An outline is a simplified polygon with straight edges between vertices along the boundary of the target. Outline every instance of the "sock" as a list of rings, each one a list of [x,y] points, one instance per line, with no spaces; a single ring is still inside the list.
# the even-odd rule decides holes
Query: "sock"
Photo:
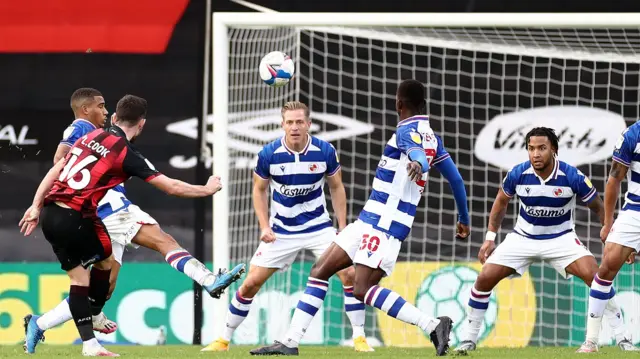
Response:
[[[611,299],[607,303],[603,315],[605,317],[607,317],[609,325],[613,333],[617,343],[630,337],[625,329],[624,322],[621,310],[615,299],[615,291],[612,287],[610,293]]]
[[[249,312],[252,302],[253,298],[244,298],[240,296],[239,292],[236,292],[230,303],[229,308],[226,319],[226,328],[222,338],[227,341],[231,341],[232,336],[234,332],[246,318]]]
[[[612,281],[600,279],[597,274],[596,274],[592,282],[589,296],[589,300],[587,324],[587,330],[586,339],[595,343],[598,343],[601,321],[607,303],[611,298]]]
[[[101,345],[95,337],[86,341],[83,341],[83,349],[89,348],[92,347],[101,347]]]
[[[95,338],[93,331],[91,309],[88,297],[89,287],[71,285],[69,295],[69,306],[75,323],[82,340],[85,341]]]
[[[349,319],[352,326],[352,338],[356,338],[358,337],[365,336],[364,326],[365,320],[365,307],[364,303],[355,298],[353,294],[353,286],[344,286],[344,295],[345,311]]]
[[[491,293],[491,291],[487,292],[476,291],[475,286],[471,288],[471,292],[467,308],[467,321],[461,339],[464,341],[471,341],[477,344],[477,341],[484,317],[488,307]]]
[[[387,315],[407,323],[415,325],[421,328],[424,332],[428,334],[432,332],[440,322],[440,320],[429,316],[423,313],[413,305],[409,303],[398,294],[388,289],[376,285],[370,288],[365,295],[365,304],[375,307],[387,313]]]
[[[92,267],[90,273],[89,299],[91,307],[92,315],[97,315],[101,313],[106,301],[109,289],[109,284],[110,270],[101,270],[95,267]]]
[[[309,276],[305,291],[297,305],[288,331],[283,342],[284,345],[291,348],[297,347],[299,343],[310,324],[313,318],[322,305],[328,289],[328,281],[317,279]]]
[[[67,297],[60,303],[56,307],[45,313],[37,319],[36,323],[38,327],[42,330],[47,330],[51,328],[55,327],[72,319],[73,318],[70,310],[69,303],[69,298]]]
[[[190,253],[184,249],[180,248],[181,249],[174,250],[168,253],[165,258],[166,262],[176,270],[186,275],[194,281],[203,286],[212,283],[215,278],[212,272],[207,269],[200,261],[190,255]]]

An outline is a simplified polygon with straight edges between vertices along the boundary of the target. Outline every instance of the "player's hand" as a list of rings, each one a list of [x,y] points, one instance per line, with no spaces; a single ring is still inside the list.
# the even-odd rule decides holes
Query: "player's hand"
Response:
[[[275,241],[276,239],[275,234],[271,228],[265,228],[261,230],[260,240],[266,243],[271,243]]]
[[[205,186],[210,190],[212,195],[216,193],[222,189],[221,177],[217,176],[210,176]]]
[[[636,253],[635,251],[631,253],[625,262],[625,263],[630,264],[636,263],[635,262],[635,258],[636,260],[637,251]]]
[[[456,238],[459,239],[467,239],[470,233],[470,231],[469,226],[464,224],[460,222],[457,222],[456,229]]]
[[[33,205],[27,209],[22,219],[20,220],[19,225],[21,228],[20,232],[25,234],[23,236],[29,236],[37,226],[39,219],[40,212],[40,208]]]
[[[612,226],[611,224],[606,224],[605,222],[605,224],[601,229],[600,233],[600,237],[602,242],[605,243],[609,233],[610,233]]]
[[[486,240],[483,244],[479,252],[478,257],[479,260],[483,265],[488,258],[491,254],[492,254],[496,247],[495,242],[493,241]]]
[[[422,176],[422,166],[419,162],[415,161],[411,161],[407,166],[408,175],[410,179],[410,180],[414,182],[419,180]]]

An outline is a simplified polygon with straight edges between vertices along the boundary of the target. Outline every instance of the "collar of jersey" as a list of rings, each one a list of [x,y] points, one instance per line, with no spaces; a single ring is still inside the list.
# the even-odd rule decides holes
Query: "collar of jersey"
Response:
[[[95,129],[97,129],[97,128],[94,124],[89,121],[85,119],[79,118],[78,118],[73,122],[75,123],[80,121],[81,122],[85,122],[89,124]]]
[[[114,125],[109,128],[109,131],[113,133],[118,136],[123,137],[128,141],[128,140],[126,137],[126,135],[122,129],[117,126]]]
[[[559,161],[556,157],[554,165],[554,169],[553,171],[547,179],[542,179],[535,171],[535,169],[533,172],[536,177],[545,183],[551,180],[552,179],[557,179],[559,170]]]
[[[397,126],[398,127],[412,123],[416,121],[429,121],[429,119],[428,115],[417,115],[405,119],[405,120],[400,121]]]
[[[292,155],[296,154],[306,154],[308,150],[311,143],[311,135],[307,134],[308,138],[307,144],[303,150],[299,152],[294,151],[288,148],[287,144],[286,146],[285,136],[284,135],[281,139],[281,143],[287,152],[288,152]]]

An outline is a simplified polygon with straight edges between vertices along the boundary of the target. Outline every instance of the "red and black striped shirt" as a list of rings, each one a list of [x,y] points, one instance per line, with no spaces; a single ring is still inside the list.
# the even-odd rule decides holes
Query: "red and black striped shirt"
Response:
[[[66,157],[67,163],[45,199],[45,203],[56,201],[66,204],[73,209],[81,212],[84,217],[96,217],[98,202],[103,198],[107,191],[133,176],[149,181],[160,174],[146,158],[131,146],[124,133],[119,127],[113,126],[107,130],[99,129],[93,131],[78,139],[71,148]]]

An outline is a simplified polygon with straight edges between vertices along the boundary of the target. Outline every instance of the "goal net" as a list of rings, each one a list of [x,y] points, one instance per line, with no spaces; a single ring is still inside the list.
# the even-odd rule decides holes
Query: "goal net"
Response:
[[[540,26],[509,24],[509,16],[502,16],[496,25],[483,17],[467,26],[450,14],[451,27],[441,18],[437,26],[429,26],[429,18],[447,15],[425,14],[423,26],[368,26],[365,18],[338,26],[331,14],[305,15],[304,21],[285,14],[253,14],[252,21],[235,24],[232,16],[218,16],[214,23],[214,171],[226,179],[226,190],[214,197],[214,263],[248,263],[259,244],[259,230],[251,202],[252,170],[260,147],[281,136],[279,109],[285,101],[299,100],[308,104],[312,113],[312,134],[334,144],[339,154],[348,201],[348,222],[355,221],[368,196],[383,146],[396,129],[395,93],[399,81],[413,77],[428,87],[427,106],[432,128],[440,136],[463,176],[468,195],[472,233],[469,240],[456,240],[454,230],[457,211],[449,184],[433,169],[410,236],[403,245],[394,273],[382,283],[430,314],[451,316],[455,323],[451,346],[459,342],[469,291],[481,267],[477,259],[491,207],[505,173],[514,164],[528,160],[523,135],[534,126],[554,127],[560,136],[559,157],[585,172],[602,194],[613,147],[621,132],[639,117],[640,32],[637,26],[576,24],[551,21],[539,15]],[[503,281],[494,291],[481,333],[480,346],[576,345],[583,340],[588,292],[584,284],[575,279],[565,280],[548,265],[534,264],[523,277]],[[289,318],[304,287],[314,257],[305,251],[287,271],[276,273],[258,293],[248,317],[232,338],[235,343],[261,344],[280,339],[289,325]],[[332,345],[348,344],[352,332],[343,308],[342,283],[333,278],[324,306],[307,334],[304,343]],[[417,329],[387,317],[384,313],[367,307],[366,333],[372,343],[400,346],[430,346],[428,338]],[[273,50],[287,52],[296,62],[296,76],[288,86],[276,89],[264,85],[257,74],[260,57]],[[627,324],[640,320],[640,301],[634,289],[636,271],[625,267],[617,279],[616,288]],[[578,202],[575,217],[579,238],[600,260],[599,219]],[[498,236],[503,239],[515,223],[518,203],[513,199]],[[214,322],[218,334],[224,325],[224,304],[221,300]],[[612,344],[612,335],[605,320],[601,343]],[[627,325],[635,342],[640,341],[640,329]],[[387,22],[402,21],[406,17],[395,14]],[[385,21],[372,17],[373,24]]]

